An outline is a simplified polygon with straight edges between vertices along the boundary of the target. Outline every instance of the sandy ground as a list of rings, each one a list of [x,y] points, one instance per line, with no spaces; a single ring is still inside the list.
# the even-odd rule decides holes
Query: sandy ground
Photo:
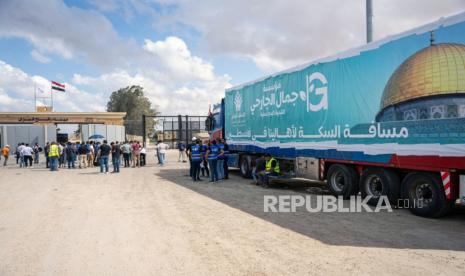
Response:
[[[263,213],[263,195],[309,195],[308,190],[301,187],[263,189],[252,185],[233,172],[230,180],[216,184],[191,182],[187,176],[187,164],[177,162],[172,151],[166,167],[155,167],[152,153],[147,168],[123,169],[120,174],[99,175],[97,169],[67,170],[51,173],[43,168],[23,169],[12,166],[0,169],[0,275],[303,275],[380,274],[465,275],[465,215],[460,211],[443,219],[433,220],[416,217],[404,210],[397,210],[392,213],[361,213],[357,214],[337,213]]]

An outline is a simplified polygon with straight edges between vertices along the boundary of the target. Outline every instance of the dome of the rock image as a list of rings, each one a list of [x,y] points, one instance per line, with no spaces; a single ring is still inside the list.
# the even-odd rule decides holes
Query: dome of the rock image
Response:
[[[377,117],[377,121],[393,121],[463,117],[465,116],[465,45],[450,43],[442,43],[440,44],[433,44],[425,48],[420,50],[411,56],[400,65],[391,76],[384,89],[380,105],[380,111]]]

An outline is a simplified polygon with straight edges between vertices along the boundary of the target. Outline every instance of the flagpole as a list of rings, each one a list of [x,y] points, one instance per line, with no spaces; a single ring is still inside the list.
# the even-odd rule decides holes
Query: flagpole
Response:
[[[37,102],[36,87],[36,82],[34,82],[34,112],[38,111],[37,110]]]
[[[50,93],[51,99],[51,111],[53,112],[54,111],[53,102],[53,95],[52,84],[50,88],[50,91],[51,95]]]

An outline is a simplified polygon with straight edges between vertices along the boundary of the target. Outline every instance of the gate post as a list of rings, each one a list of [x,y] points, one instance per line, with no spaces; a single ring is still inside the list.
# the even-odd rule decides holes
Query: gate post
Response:
[[[189,136],[189,122],[188,115],[185,115],[186,125],[186,146],[189,145],[190,141]]]
[[[182,116],[180,115],[178,115],[178,140],[177,138],[178,145],[182,140]]]

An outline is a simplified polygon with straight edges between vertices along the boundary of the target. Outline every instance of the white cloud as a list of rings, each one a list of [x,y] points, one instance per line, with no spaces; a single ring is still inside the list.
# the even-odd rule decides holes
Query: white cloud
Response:
[[[337,0],[319,1],[300,0],[288,1],[240,0],[219,2],[212,0],[156,0],[157,10],[150,6],[151,1],[129,0],[90,1],[96,11],[67,6],[64,2],[56,0],[29,1],[25,0],[0,0],[0,37],[17,37],[25,39],[34,46],[31,56],[40,62],[48,62],[55,55],[71,60],[85,63],[102,71],[93,77],[76,72],[71,83],[67,82],[67,92],[56,95],[56,102],[60,110],[75,111],[103,110],[111,92],[119,88],[137,84],[142,85],[150,99],[165,114],[205,114],[209,103],[215,103],[224,93],[224,89],[229,86],[230,77],[226,75],[217,75],[212,64],[191,52],[185,41],[174,35],[158,42],[147,38],[142,46],[133,40],[121,38],[109,20],[96,10],[107,13],[120,12],[127,20],[137,15],[152,15],[155,26],[165,32],[182,29],[194,30],[200,33],[200,49],[209,56],[228,55],[252,59],[263,71],[272,72],[365,43],[365,10],[364,1],[341,1]],[[425,0],[381,0],[375,1],[375,38],[402,31],[463,9],[465,0],[447,0],[443,1]],[[33,108],[32,99],[34,82],[49,88],[49,81],[41,76],[29,76],[22,70],[0,61],[0,108],[7,110],[29,110]]]
[[[41,76],[31,76],[20,69],[12,66],[0,60],[0,111],[34,111],[34,91],[37,91],[37,95],[40,95],[40,88],[44,91],[43,97],[50,97],[50,81]],[[105,99],[103,93],[90,93],[79,89],[69,83],[65,83],[66,87],[66,93],[54,92],[54,102],[55,110],[60,111],[104,111]],[[41,99],[39,101],[46,101]]]
[[[176,28],[181,24],[194,28],[202,34],[201,42],[205,53],[220,55],[225,54],[252,59],[263,71],[272,72],[336,53],[365,43],[365,0],[351,1],[329,0],[324,1],[296,0],[292,1],[284,0],[267,1],[261,0],[247,0],[225,1],[205,0],[201,1],[187,0],[160,0],[159,4],[170,5],[166,12],[154,19],[154,23],[159,29]],[[374,4],[374,37],[378,39],[435,20],[440,17],[452,14],[465,10],[465,0],[376,0]],[[171,8],[176,5],[176,9]]]
[[[32,58],[41,63],[50,63],[51,60],[47,57],[35,49],[33,50],[32,50],[30,54],[31,54]]]
[[[111,92],[115,91],[120,88],[132,85],[141,85],[144,89],[145,93],[162,114],[189,114],[206,115],[209,103],[215,103],[221,99],[225,88],[230,87],[228,75],[221,76],[215,75],[213,65],[192,54],[183,40],[176,37],[169,37],[164,40],[158,41],[146,40],[145,44],[140,49],[149,53],[147,62],[158,65],[153,67],[141,67],[133,74],[125,70],[120,69],[94,77],[77,74],[73,76],[72,83],[65,82],[66,88],[66,93],[54,92],[54,99],[56,110],[69,111],[104,111]],[[0,90],[0,109],[7,110],[21,111],[34,110],[34,91],[35,87],[42,89],[47,97],[50,90],[50,81],[41,76],[32,76],[0,60],[0,85],[4,90]],[[21,105],[14,106],[14,99],[20,99]],[[77,87],[86,87],[85,91]],[[95,91],[92,94],[86,91]]]
[[[144,89],[145,93],[160,112],[164,114],[191,114],[204,115],[208,110],[208,104],[218,102],[224,93],[224,89],[230,86],[230,79],[228,75],[221,76],[215,75],[213,65],[196,56],[193,56],[182,39],[175,37],[169,37],[164,40],[156,41],[146,40],[143,49],[149,53],[147,62],[157,65],[152,67],[139,67],[136,73],[131,74],[124,70],[118,70],[95,77],[86,76],[75,74],[72,81],[77,85],[85,85],[93,90],[114,91],[122,87],[133,85],[141,85]]]
[[[123,40],[114,29],[110,21],[102,15],[94,11],[81,9],[76,7],[70,7],[61,1],[53,0],[34,1],[22,0],[1,0],[0,5],[0,37],[17,37],[27,39],[36,49],[36,58],[38,52],[42,55],[53,54],[69,59],[76,58],[81,59],[101,68],[108,68],[129,66],[127,56],[135,55],[136,44],[131,39]]]
[[[50,56],[55,55],[96,66],[103,72],[96,76],[87,76],[76,72],[73,78],[74,87],[67,82],[67,93],[57,94],[55,101],[61,110],[77,111],[104,110],[111,92],[123,87],[137,84],[142,85],[152,102],[164,113],[206,114],[209,102],[215,102],[220,99],[225,87],[229,86],[229,76],[216,76],[212,64],[193,54],[183,40],[174,36],[158,41],[147,39],[143,45],[138,45],[131,39],[122,39],[113,27],[110,21],[95,11],[71,7],[60,1],[50,0],[37,1],[15,0],[0,1],[0,37],[19,37],[28,40],[35,48],[30,54],[40,62],[50,61]],[[33,108],[30,100],[26,100],[33,90],[32,78],[18,68],[14,68],[19,73],[12,78],[17,84],[8,83],[6,92],[9,97],[22,97]],[[104,3],[92,2],[97,8],[106,12],[122,11],[129,6],[132,13],[153,13],[143,1],[124,1],[115,0]],[[94,91],[93,95],[78,88],[83,86],[88,91]],[[21,74],[25,81],[16,82]],[[17,92],[27,90],[29,94]],[[23,87],[18,91],[18,83]]]

